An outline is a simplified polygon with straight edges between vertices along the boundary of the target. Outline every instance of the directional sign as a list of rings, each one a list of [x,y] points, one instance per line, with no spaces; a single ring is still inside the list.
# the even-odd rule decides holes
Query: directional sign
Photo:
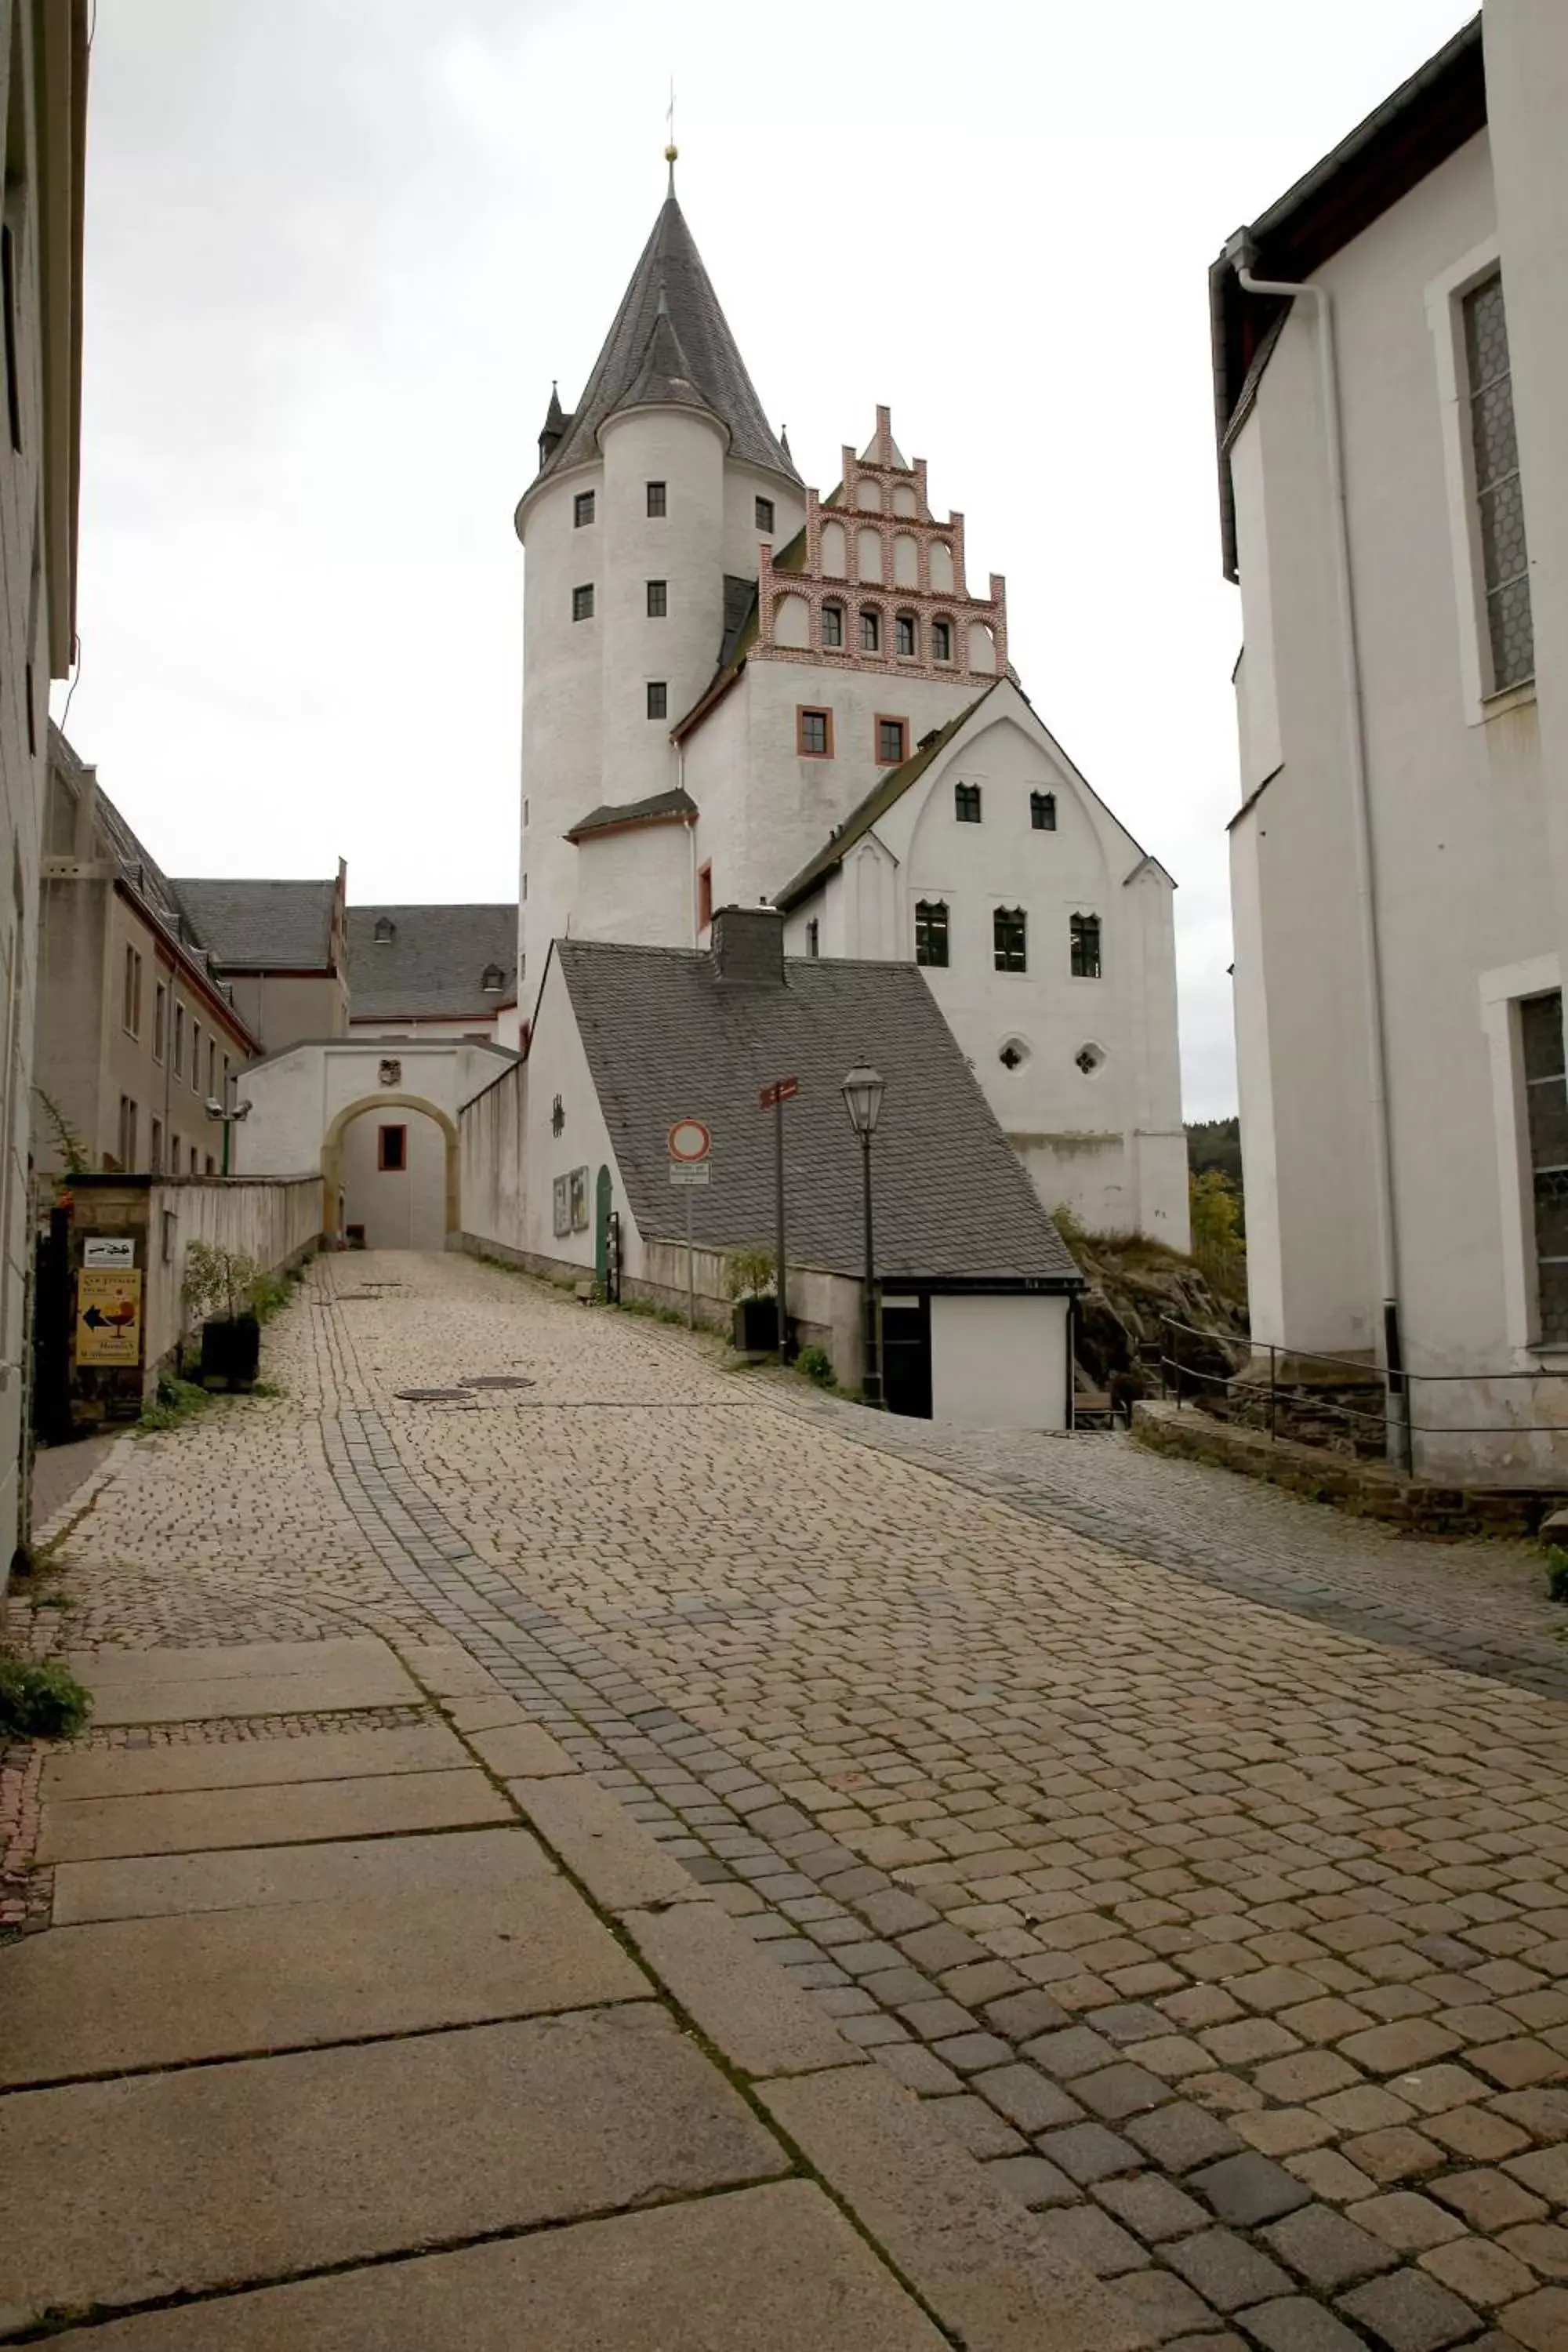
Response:
[[[760,1090],[759,1104],[764,1109],[773,1108],[795,1097],[799,1092],[798,1076],[790,1076],[779,1079]]]
[[[668,1155],[672,1162],[697,1163],[707,1161],[711,1150],[711,1132],[705,1124],[693,1118],[677,1120],[668,1129]]]
[[[128,1269],[133,1266],[135,1244],[132,1237],[90,1236],[83,1240],[83,1263],[85,1266]]]
[[[707,1161],[686,1163],[671,1160],[668,1168],[668,1179],[671,1184],[679,1186],[700,1187],[709,1185],[710,1179],[710,1167]]]
[[[139,1269],[83,1268],[78,1273],[75,1358],[78,1364],[137,1365],[141,1360],[142,1275]]]

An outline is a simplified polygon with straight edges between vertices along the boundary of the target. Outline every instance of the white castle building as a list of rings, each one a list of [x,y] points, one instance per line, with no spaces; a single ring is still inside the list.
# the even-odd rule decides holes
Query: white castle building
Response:
[[[925,460],[905,461],[884,407],[865,451],[843,448],[839,485],[825,499],[802,483],[784,439],[771,429],[675,196],[672,184],[574,413],[550,400],[536,476],[516,509],[526,556],[519,1005],[526,1022],[543,982],[551,940],[567,936],[685,948],[706,946],[715,908],[772,903],[784,911],[792,954],[917,961],[1047,1207],[1066,1203],[1090,1229],[1141,1230],[1182,1250],[1188,1242],[1185,1145],[1181,1118],[1171,880],[1101,803],[1036,715],[1009,664],[1005,581],[994,573],[980,594],[966,581],[963,516],[931,512]]]

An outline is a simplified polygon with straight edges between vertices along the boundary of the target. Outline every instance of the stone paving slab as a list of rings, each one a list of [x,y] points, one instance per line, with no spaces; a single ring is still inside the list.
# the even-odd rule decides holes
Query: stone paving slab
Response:
[[[94,1660],[101,1652],[80,1661],[78,1671],[93,1696],[93,1722],[102,1727],[336,1711],[389,1705],[418,1704],[423,1694],[390,1655],[350,1657],[314,1673],[252,1673],[196,1678],[154,1672],[100,1679]],[[171,1654],[158,1652],[160,1662]]]
[[[484,1773],[473,1769],[216,1790],[195,1790],[152,1795],[58,1801],[47,1809],[39,1846],[39,1860],[52,1862],[154,1855],[428,1831],[498,1822],[511,1818],[508,1803]]]
[[[490,2021],[645,1998],[649,1983],[565,1880],[528,1878],[468,1889],[458,1906],[447,1892],[132,1920],[70,1927],[0,1948],[0,2085],[10,2087]],[[788,1985],[820,2031],[827,2024]]]
[[[195,2305],[53,2336],[50,2343],[90,2352],[942,2352],[946,2342],[815,2184],[786,2182]]]
[[[70,1654],[67,1663],[84,1679],[91,1675],[103,1688],[117,1687],[144,1681],[204,1683],[263,1675],[322,1679],[342,1671],[377,1669],[405,1682],[401,1666],[388,1646],[374,1634],[356,1634],[314,1640],[239,1642],[183,1645],[164,1643],[152,1650],[109,1646]],[[410,1694],[402,1687],[395,1696],[405,1698]]]
[[[405,1727],[141,1748],[68,1749],[49,1756],[44,1765],[43,1793],[47,1801],[161,1794],[178,1790],[233,1788],[468,1768],[473,1759],[462,1742],[443,1725],[435,1722]]]
[[[680,1902],[660,1910],[622,1913],[620,1922],[655,1972],[729,2063],[755,2078],[865,2063],[868,2054],[847,2041],[832,2021],[723,1912],[711,1903]]]
[[[733,2091],[656,2005],[641,2004],[565,2016],[0,2097],[0,2179],[26,2184],[26,2196],[10,2200],[0,2243],[0,2307],[37,2319],[52,2310],[88,2311],[258,2281],[777,2176],[788,2160]]]
[[[355,1896],[445,1890],[455,1902],[501,1879],[534,1879],[553,1874],[553,1864],[521,1827],[401,1837],[63,1864],[56,1868],[53,1919],[56,1927],[102,1920],[320,1902]]]

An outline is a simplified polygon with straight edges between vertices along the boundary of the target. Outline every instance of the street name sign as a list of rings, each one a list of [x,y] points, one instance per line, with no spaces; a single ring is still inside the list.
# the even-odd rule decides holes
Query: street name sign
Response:
[[[765,1109],[773,1108],[795,1097],[800,1089],[798,1076],[789,1076],[777,1080],[761,1089],[759,1097],[760,1107]]]

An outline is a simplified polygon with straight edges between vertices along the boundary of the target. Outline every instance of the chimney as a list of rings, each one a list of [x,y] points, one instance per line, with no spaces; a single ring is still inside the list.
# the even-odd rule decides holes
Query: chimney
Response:
[[[711,929],[712,953],[719,981],[725,983],[773,987],[784,985],[784,918],[781,912],[770,908],[744,908],[731,905],[714,911]]]

